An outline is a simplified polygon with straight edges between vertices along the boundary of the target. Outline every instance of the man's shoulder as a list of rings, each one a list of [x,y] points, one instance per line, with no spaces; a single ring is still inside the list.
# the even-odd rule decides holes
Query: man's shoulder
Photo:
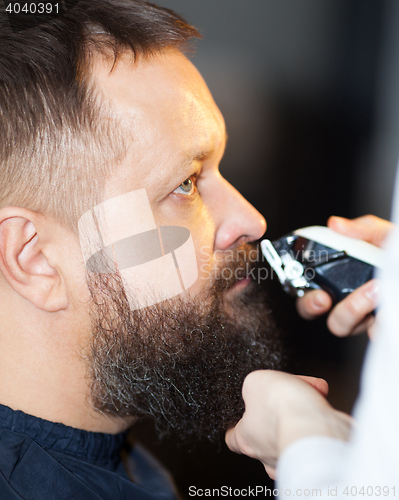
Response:
[[[143,500],[168,499],[175,498],[172,491],[166,487],[156,491],[147,484],[140,486],[113,472],[59,451],[45,449],[28,436],[0,428],[0,500],[71,500],[105,500],[128,499]],[[144,458],[139,457],[140,464]]]
[[[73,498],[77,500],[98,499],[103,498],[90,489],[47,451],[30,438],[21,434],[6,430],[0,430],[0,500],[16,500],[38,498],[55,499],[60,500]]]

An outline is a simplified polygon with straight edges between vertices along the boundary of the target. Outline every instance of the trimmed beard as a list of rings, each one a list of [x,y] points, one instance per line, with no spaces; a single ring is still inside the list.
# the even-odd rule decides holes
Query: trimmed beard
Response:
[[[88,359],[91,383],[92,405],[101,412],[120,417],[130,416],[153,419],[157,430],[162,437],[171,435],[181,443],[191,443],[205,439],[217,441],[220,435],[240,419],[244,410],[241,390],[244,377],[252,371],[260,369],[276,369],[280,367],[282,358],[281,336],[275,325],[266,291],[253,281],[245,289],[232,294],[225,295],[250,270],[248,257],[255,247],[247,243],[237,249],[237,258],[220,266],[211,286],[194,298],[180,296],[149,307],[132,311],[119,274],[89,274],[88,285],[93,299],[91,311],[93,330],[92,343]]]

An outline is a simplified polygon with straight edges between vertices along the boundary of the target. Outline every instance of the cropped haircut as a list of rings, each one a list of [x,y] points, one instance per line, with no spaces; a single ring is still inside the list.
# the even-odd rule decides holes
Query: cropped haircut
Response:
[[[123,128],[107,109],[107,105],[90,82],[91,57],[97,53],[111,55],[115,64],[121,54],[127,50],[131,52],[134,58],[151,56],[165,49],[173,47],[182,50],[193,37],[199,37],[198,32],[172,11],[140,0],[80,0],[72,9],[54,19],[40,25],[33,25],[30,15],[20,16],[18,29],[12,29],[5,13],[0,13],[0,207],[16,206],[51,215],[76,231],[77,221],[80,215],[99,202],[106,179],[126,154],[126,142]]]

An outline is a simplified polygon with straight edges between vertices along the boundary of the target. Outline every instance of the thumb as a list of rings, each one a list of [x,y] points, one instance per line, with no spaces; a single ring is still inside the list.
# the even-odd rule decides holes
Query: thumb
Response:
[[[315,377],[296,375],[296,377],[304,381],[310,385],[320,393],[323,397],[327,397],[329,391],[329,387],[327,382],[323,379]]]
[[[272,480],[275,480],[276,478],[276,468],[268,466],[265,465],[265,468],[266,472]]]
[[[226,431],[225,438],[225,440],[226,444],[231,451],[237,453],[241,454],[241,451],[238,445],[236,437],[236,426]]]

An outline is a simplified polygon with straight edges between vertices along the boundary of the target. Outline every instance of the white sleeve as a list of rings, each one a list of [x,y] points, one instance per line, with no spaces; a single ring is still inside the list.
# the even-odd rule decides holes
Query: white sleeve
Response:
[[[354,412],[354,416],[358,423],[348,443],[325,437],[304,438],[293,443],[284,451],[278,463],[277,472],[277,487],[280,492],[279,498],[290,498],[301,495],[297,489],[320,489],[321,494],[313,495],[319,498],[370,498],[399,497],[399,231],[395,230],[391,236],[387,245],[387,256],[385,269],[382,273],[382,304],[378,319],[377,337],[368,349],[362,375],[361,388]],[[395,195],[396,199],[393,211],[393,221],[399,223],[399,194],[397,177]]]

